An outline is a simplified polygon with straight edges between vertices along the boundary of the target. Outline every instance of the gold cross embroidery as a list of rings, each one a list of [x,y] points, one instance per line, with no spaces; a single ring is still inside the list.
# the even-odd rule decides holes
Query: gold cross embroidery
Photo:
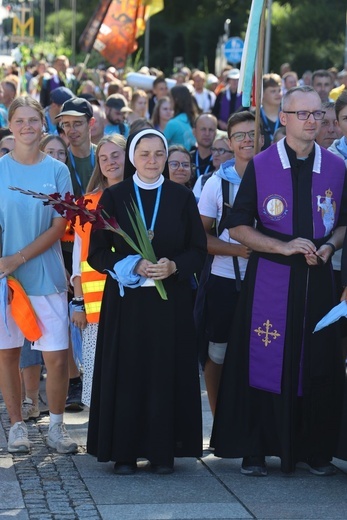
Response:
[[[263,326],[265,327],[265,331],[259,327],[256,329],[254,329],[254,333],[255,332],[260,336],[265,333],[265,337],[261,339],[263,340],[262,341],[265,345],[266,348],[271,342],[270,335],[273,339],[277,339],[280,335],[275,328],[272,332],[269,332],[269,329],[272,328],[272,324],[270,322],[268,318],[264,324],[263,322]]]

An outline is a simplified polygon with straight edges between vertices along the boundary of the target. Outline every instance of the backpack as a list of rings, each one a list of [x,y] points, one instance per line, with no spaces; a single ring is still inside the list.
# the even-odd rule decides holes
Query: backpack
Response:
[[[196,330],[199,356],[199,360],[203,368],[207,359],[208,349],[208,340],[206,336],[205,326],[206,318],[206,298],[207,286],[211,272],[211,268],[214,257],[214,255],[208,254],[199,278],[199,283],[194,306],[193,316]],[[216,226],[216,236],[219,237],[226,227],[226,223],[232,207],[230,203],[233,199],[233,191],[234,185],[226,180],[222,178],[222,189],[223,205],[222,214],[219,222]],[[237,257],[233,257],[234,268],[235,272],[237,290],[241,290],[241,280],[239,266]]]

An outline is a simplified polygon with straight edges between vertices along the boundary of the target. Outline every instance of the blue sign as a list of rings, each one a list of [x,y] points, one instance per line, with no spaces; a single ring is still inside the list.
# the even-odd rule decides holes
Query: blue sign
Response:
[[[226,42],[224,46],[224,55],[228,63],[239,63],[241,62],[243,47],[244,47],[244,43],[242,39],[238,37],[230,37]]]

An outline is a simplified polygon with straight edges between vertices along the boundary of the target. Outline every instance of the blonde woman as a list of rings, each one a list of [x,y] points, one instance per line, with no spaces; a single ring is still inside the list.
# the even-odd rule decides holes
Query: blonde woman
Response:
[[[74,296],[72,303],[74,311],[71,317],[71,321],[82,330],[83,383],[82,388],[82,403],[89,407],[92,383],[96,342],[101,303],[106,276],[92,269],[87,262],[91,227],[88,222],[83,228],[78,225],[74,226],[76,231],[73,252],[73,270],[71,280],[74,290]],[[96,150],[96,165],[94,171],[87,187],[87,193],[86,197],[92,201],[88,208],[96,208],[104,189],[123,181],[126,139],[118,133],[101,139]]]

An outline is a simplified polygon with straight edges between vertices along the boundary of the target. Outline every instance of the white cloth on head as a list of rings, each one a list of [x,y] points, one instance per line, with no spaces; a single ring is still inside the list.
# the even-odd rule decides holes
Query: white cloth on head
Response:
[[[130,144],[128,153],[130,162],[135,166],[134,161],[134,154],[136,146],[139,140],[147,135],[153,135],[158,137],[163,141],[166,151],[167,156],[168,154],[168,145],[167,141],[165,137],[160,131],[153,129],[145,129],[135,134],[135,135]]]

